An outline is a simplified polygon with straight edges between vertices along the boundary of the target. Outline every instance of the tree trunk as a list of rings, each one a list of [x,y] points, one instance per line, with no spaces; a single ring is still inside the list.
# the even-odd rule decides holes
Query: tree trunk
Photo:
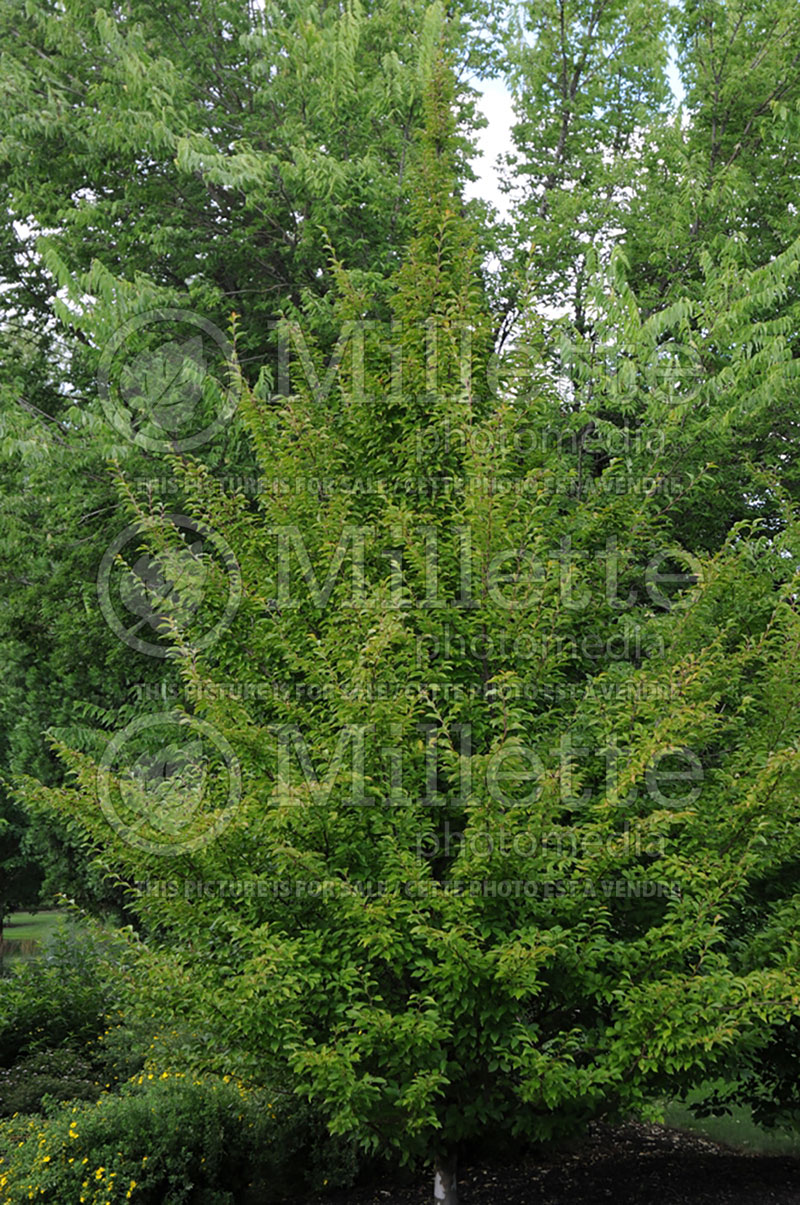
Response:
[[[456,1155],[437,1155],[434,1161],[434,1205],[458,1205],[458,1197],[456,1171]]]

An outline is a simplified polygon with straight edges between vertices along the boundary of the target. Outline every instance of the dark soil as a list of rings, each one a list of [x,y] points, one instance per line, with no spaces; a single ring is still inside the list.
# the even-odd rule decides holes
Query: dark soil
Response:
[[[608,1201],[618,1205],[800,1205],[800,1157],[741,1153],[698,1136],[656,1125],[633,1123],[618,1128],[595,1127],[581,1144],[547,1157],[527,1157],[512,1165],[480,1163],[463,1166],[459,1177],[460,1205],[600,1205]],[[427,1177],[401,1189],[386,1184],[368,1188],[355,1188],[315,1199],[313,1205],[430,1205],[433,1184]]]

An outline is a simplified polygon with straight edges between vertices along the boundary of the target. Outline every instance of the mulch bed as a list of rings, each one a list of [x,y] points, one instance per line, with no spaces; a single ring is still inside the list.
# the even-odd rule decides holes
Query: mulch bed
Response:
[[[632,1123],[616,1128],[596,1126],[581,1144],[544,1158],[527,1157],[512,1165],[482,1163],[463,1167],[459,1177],[460,1205],[601,1205],[605,1201],[625,1205],[800,1205],[800,1157],[741,1153],[698,1136],[656,1125]],[[387,1184],[347,1190],[309,1201],[303,1205],[430,1205],[433,1183],[428,1177],[403,1188]]]

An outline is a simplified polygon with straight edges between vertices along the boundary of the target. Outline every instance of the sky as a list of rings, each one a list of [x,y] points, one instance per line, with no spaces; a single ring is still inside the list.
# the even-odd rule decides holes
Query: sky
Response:
[[[473,167],[479,178],[476,183],[468,185],[465,191],[467,198],[480,197],[491,202],[504,217],[508,211],[508,197],[501,192],[498,186],[497,157],[512,150],[511,127],[515,120],[510,93],[502,80],[488,80],[477,82],[483,97],[481,107],[489,123],[487,127],[479,132],[478,145],[481,156],[473,160]]]

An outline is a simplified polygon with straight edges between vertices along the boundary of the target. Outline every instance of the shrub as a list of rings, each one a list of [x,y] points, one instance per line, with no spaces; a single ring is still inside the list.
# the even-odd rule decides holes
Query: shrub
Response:
[[[45,1099],[94,1101],[101,1095],[103,1084],[97,1064],[90,1054],[66,1046],[53,1050],[39,1051],[19,1058],[12,1067],[0,1070],[0,1116],[10,1116],[15,1113],[34,1113],[40,1110]]]
[[[35,1200],[60,1205],[116,1205],[133,1200],[139,1205],[231,1205],[275,1201],[290,1192],[352,1183],[357,1169],[352,1149],[344,1142],[325,1137],[310,1108],[287,1094],[272,1094],[216,1078],[191,1078],[188,1074],[150,1071],[137,1076],[117,1094],[107,1093],[93,1105],[54,1106],[49,1117],[17,1117],[0,1124],[0,1194],[9,1205]]]
[[[14,973],[0,982],[0,1066],[10,1067],[21,1055],[56,1047],[65,1043],[79,1046],[94,1038],[106,1028],[105,1019],[116,1003],[119,987],[119,975],[115,970],[110,940],[90,931],[66,931],[54,935],[47,943],[41,956],[14,968]]]
[[[143,1066],[146,1046],[142,1035],[119,1023],[125,966],[122,944],[96,928],[59,932],[48,942],[42,955],[16,968],[9,977],[0,981],[0,1116],[41,1111],[43,1099],[95,1101],[107,1087],[128,1079]]]

